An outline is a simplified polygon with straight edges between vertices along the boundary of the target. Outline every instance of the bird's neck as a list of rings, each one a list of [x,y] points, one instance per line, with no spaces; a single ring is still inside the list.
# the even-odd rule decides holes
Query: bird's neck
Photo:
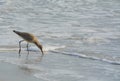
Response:
[[[43,52],[43,48],[41,44],[37,41],[33,43],[41,50],[42,54],[45,54]]]

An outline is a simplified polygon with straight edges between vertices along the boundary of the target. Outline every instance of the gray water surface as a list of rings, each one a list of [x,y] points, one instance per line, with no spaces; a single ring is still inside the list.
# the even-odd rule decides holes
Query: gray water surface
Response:
[[[120,1],[118,0],[61,0],[0,0],[0,54],[0,58],[2,62],[8,62],[6,63],[14,64],[18,66],[23,67],[30,69],[32,68],[33,72],[30,75],[42,81],[109,81],[119,81],[120,71],[119,64],[120,66],[120,49],[119,51],[120,43]],[[46,54],[42,62],[38,63],[34,63],[35,59],[40,56],[39,51],[32,43],[30,46],[31,53],[29,57],[30,63],[25,64],[26,50],[26,45],[25,41],[22,45],[22,57],[20,60],[18,57],[18,41],[22,39],[16,35],[12,31],[14,30],[23,31],[32,33],[36,35],[43,46]]]

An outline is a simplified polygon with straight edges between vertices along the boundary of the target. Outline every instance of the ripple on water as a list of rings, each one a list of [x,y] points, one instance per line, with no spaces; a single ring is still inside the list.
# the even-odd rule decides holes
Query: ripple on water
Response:
[[[10,0],[0,0],[0,6],[8,5],[10,2]]]

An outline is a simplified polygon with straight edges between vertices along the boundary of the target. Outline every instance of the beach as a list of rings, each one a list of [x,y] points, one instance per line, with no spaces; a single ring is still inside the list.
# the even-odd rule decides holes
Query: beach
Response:
[[[83,57],[79,57],[68,55],[52,53],[47,54],[40,60],[41,59],[40,54],[35,54],[34,52],[29,55],[29,58],[26,59],[27,51],[24,51],[22,55],[19,59],[17,51],[12,51],[10,55],[9,51],[8,53],[3,53],[1,54],[0,63],[0,80],[5,81],[26,81],[64,81],[68,80],[73,81],[78,81],[80,80],[85,81],[89,81],[90,79],[96,81],[102,81],[106,80],[115,81],[119,80],[119,75],[115,73],[118,73],[120,68],[116,66],[120,66],[119,65],[115,65],[107,63],[108,62],[95,61],[88,58],[89,59],[87,59]],[[114,76],[114,77],[111,76],[115,75]],[[9,57],[6,57],[7,56]],[[112,78],[109,78],[110,77]]]
[[[1,65],[0,70],[0,81],[17,81],[15,80],[20,81],[22,80],[23,81],[29,80],[27,81],[40,81],[34,77],[31,76],[31,74],[24,72],[24,69],[23,71],[21,70],[20,69],[18,66],[7,63],[4,63],[0,62],[0,67]]]
[[[119,51],[120,45],[120,1],[118,0],[78,0],[0,0],[0,81],[120,81],[120,49]],[[31,43],[29,45],[29,55],[27,58],[27,47],[26,49],[27,42],[25,41],[21,43],[21,57],[19,57],[19,41],[24,40],[12,31],[14,30],[22,32],[26,32],[34,34],[38,39],[38,40],[43,47],[44,55],[41,59],[41,52],[39,48],[35,45]]]

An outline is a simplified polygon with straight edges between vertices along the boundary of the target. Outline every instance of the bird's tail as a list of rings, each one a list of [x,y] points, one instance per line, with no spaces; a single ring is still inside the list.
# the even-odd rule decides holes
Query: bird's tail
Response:
[[[44,54],[42,45],[38,42],[34,42],[37,47],[41,50],[42,54],[43,56]]]
[[[21,35],[21,32],[14,30],[13,31],[13,32],[19,35]]]

